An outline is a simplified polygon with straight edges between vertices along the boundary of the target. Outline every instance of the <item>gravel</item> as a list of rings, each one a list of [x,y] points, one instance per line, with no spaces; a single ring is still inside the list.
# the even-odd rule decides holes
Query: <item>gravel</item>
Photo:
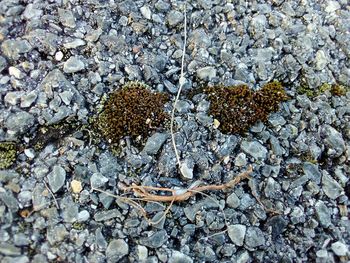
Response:
[[[127,136],[112,146],[96,133],[94,119],[106,97],[130,80],[145,82],[151,90],[169,94],[170,102],[163,107],[169,116],[179,87],[184,39],[184,2],[158,0],[151,4],[146,1],[1,1],[0,54],[0,146],[0,162],[8,162],[6,156],[15,156],[15,163],[0,171],[0,262],[243,262],[347,262],[350,258],[349,183],[350,123],[349,4],[346,0],[334,1],[194,1],[186,3],[187,43],[184,59],[184,85],[175,110],[175,139],[181,163],[179,168],[170,137],[170,119],[161,127],[150,127],[149,137],[133,141]],[[274,79],[281,82],[290,98],[264,122],[259,121],[244,134],[224,134],[219,130],[223,125],[210,115],[210,102],[203,90],[207,85],[247,85],[255,91]],[[112,195],[139,197],[123,191],[125,186],[138,185],[175,188],[179,192],[193,185],[224,184],[252,166],[250,178],[225,191],[207,191],[171,205],[154,203],[126,203]],[[338,96],[330,89],[335,82],[347,88],[345,94]],[[8,142],[17,146],[15,151],[6,149]],[[68,122],[72,118],[78,121],[75,126]]]

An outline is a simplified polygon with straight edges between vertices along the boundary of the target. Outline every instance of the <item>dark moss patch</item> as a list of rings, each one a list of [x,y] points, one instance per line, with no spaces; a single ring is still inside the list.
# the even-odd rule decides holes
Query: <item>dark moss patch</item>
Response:
[[[0,142],[0,169],[7,169],[9,168],[13,165],[16,160],[17,156],[17,147],[15,143],[13,142]]]
[[[304,94],[308,96],[309,98],[313,98],[322,94],[328,91],[334,96],[343,96],[350,90],[348,87],[338,84],[331,84],[325,83],[315,89],[310,88],[308,85],[304,84],[300,86],[297,90],[298,94]]]
[[[269,114],[278,110],[279,108],[279,103],[288,99],[288,98],[282,86],[279,82],[273,82],[268,84],[267,84],[258,91],[254,92],[245,85],[233,86],[227,87],[221,86],[207,87],[204,91],[208,96],[210,103],[210,109],[209,107],[210,114],[220,122],[219,129],[224,133],[239,133],[241,134],[247,131],[256,121],[260,120],[266,122]]]
[[[96,120],[97,122],[97,128],[103,136],[106,139],[112,143],[117,143],[123,136],[129,136],[134,139],[140,136],[144,138],[149,135],[150,131],[163,125],[168,116],[164,111],[164,105],[169,99],[168,94],[152,92],[146,85],[139,82],[129,82],[119,90],[110,94]]]
[[[34,148],[36,150],[40,150],[47,146],[50,143],[54,143],[68,135],[73,133],[79,129],[81,125],[77,118],[78,117],[72,116],[66,118],[59,122],[55,123],[51,125],[43,126],[39,127],[38,131],[36,135],[30,142],[30,146]]]

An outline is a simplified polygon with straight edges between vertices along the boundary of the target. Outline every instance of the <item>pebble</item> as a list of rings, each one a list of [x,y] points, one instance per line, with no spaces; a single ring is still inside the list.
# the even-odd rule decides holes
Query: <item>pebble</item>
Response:
[[[78,222],[83,222],[87,221],[90,217],[90,215],[88,211],[86,210],[82,210],[84,211],[79,212],[77,218]]]
[[[62,45],[67,49],[76,49],[78,47],[86,45],[86,42],[84,40],[80,39],[76,39],[72,41],[64,44]]]
[[[150,137],[148,138],[146,143],[143,149],[143,151],[149,155],[153,155],[157,154],[157,153],[165,142],[169,137],[170,136],[166,133],[155,133]]]
[[[60,21],[64,26],[71,28],[75,28],[76,26],[75,19],[73,14],[72,11],[59,8],[58,9],[58,13]]]
[[[243,246],[247,228],[245,225],[237,224],[235,225],[230,225],[228,228],[228,234],[231,240],[235,245],[239,246]]]
[[[161,230],[159,231],[154,233],[148,237],[142,238],[140,240],[140,244],[151,248],[158,248],[162,246],[168,239],[167,233],[165,230]]]
[[[168,262],[171,263],[193,263],[193,259],[185,254],[179,251],[173,250],[171,251],[171,255]]]
[[[234,192],[228,196],[226,202],[228,206],[232,208],[236,208],[239,207],[240,203],[240,200],[238,196],[234,193]]]
[[[322,200],[318,200],[315,205],[315,210],[317,218],[321,225],[326,228],[330,226],[331,224],[331,212]]]
[[[24,73],[19,70],[18,68],[11,66],[8,68],[9,74],[10,75],[14,77],[17,79],[23,79],[25,77]]]
[[[341,8],[341,7],[338,1],[328,1],[325,10],[328,13],[332,13]]]
[[[64,186],[66,178],[66,173],[65,169],[60,166],[56,165],[53,168],[51,173],[49,173],[48,178],[49,185],[53,193],[55,193],[61,189]]]
[[[106,255],[108,262],[112,262],[116,263],[117,262],[127,255],[129,254],[129,247],[127,243],[122,239],[112,239],[114,240],[110,241],[106,250]]]
[[[265,245],[265,238],[263,232],[257,227],[248,227],[245,238],[245,244],[249,247],[254,248],[256,247]]]
[[[81,61],[78,57],[74,56],[72,57],[71,57],[64,63],[63,70],[66,73],[75,73],[81,71],[85,69],[85,65],[84,65],[83,61]]]
[[[331,156],[333,156],[338,157],[344,153],[345,149],[345,143],[341,133],[331,126],[326,124],[327,125],[323,125],[321,132],[324,137],[324,141],[325,145],[329,148],[327,153]]]
[[[14,246],[15,245],[4,243],[0,243],[0,253],[7,256],[20,256],[21,254],[21,249]]]
[[[331,247],[333,252],[338,256],[347,256],[345,255],[349,254],[349,250],[347,245],[339,241],[332,243]]]
[[[147,247],[141,245],[137,245],[136,250],[137,255],[139,263],[140,262],[145,262],[147,259],[148,255],[148,251]]]
[[[340,196],[342,194],[343,190],[343,189],[340,184],[336,181],[326,172],[325,171],[322,177],[322,188],[325,194],[330,198],[334,200]]]
[[[90,183],[92,188],[100,188],[104,186],[108,181],[108,178],[104,177],[101,173],[95,173],[91,176],[90,181]]]
[[[189,180],[193,179],[193,173],[194,163],[187,159],[186,160],[181,162],[181,166],[180,168],[181,174],[184,179]]]
[[[150,9],[149,6],[142,6],[140,9],[140,11],[144,18],[145,18],[149,20],[151,19],[152,14]]]
[[[174,27],[183,21],[184,17],[182,13],[176,10],[171,10],[168,14],[167,19],[167,23],[170,27]]]
[[[234,161],[235,166],[240,167],[242,167],[246,165],[247,163],[246,154],[241,152],[242,153],[237,154],[237,155]]]
[[[64,55],[61,51],[59,51],[55,53],[55,60],[57,61],[61,61],[63,59]]]
[[[22,54],[24,54],[30,51],[32,48],[29,42],[25,40],[19,40],[21,39],[16,40],[12,39],[7,39],[9,40],[5,40],[1,45],[1,49],[3,53],[7,58],[15,60],[18,60]]]
[[[257,159],[265,160],[267,155],[267,150],[262,144],[257,141],[242,141],[241,145],[241,149],[246,153]]]
[[[82,190],[82,183],[80,181],[76,180],[72,180],[71,182],[71,186],[73,193],[77,194],[81,192]]]
[[[316,64],[316,69],[318,70],[322,70],[327,66],[328,62],[328,60],[324,51],[322,50],[318,50],[316,54],[315,62]]]
[[[214,67],[210,66],[206,66],[208,67],[199,68],[196,72],[198,78],[204,80],[209,81],[216,77],[217,71]]]
[[[25,111],[19,111],[15,113],[10,115],[7,119],[5,123],[5,127],[9,130],[10,130],[16,133],[23,133],[27,131],[28,129],[34,125],[34,116],[31,114]]]
[[[1,56],[0,57],[0,74],[7,66],[7,62],[5,58]]]
[[[113,218],[120,218],[122,216],[118,209],[113,209],[106,211],[98,212],[94,215],[94,219],[98,222],[112,219]]]
[[[20,100],[24,93],[20,91],[12,91],[14,92],[9,92],[5,95],[4,100],[7,103],[12,105],[16,105]]]
[[[28,108],[32,106],[32,105],[36,100],[38,95],[36,90],[34,90],[30,92],[21,96],[21,102],[20,104],[21,108]]]

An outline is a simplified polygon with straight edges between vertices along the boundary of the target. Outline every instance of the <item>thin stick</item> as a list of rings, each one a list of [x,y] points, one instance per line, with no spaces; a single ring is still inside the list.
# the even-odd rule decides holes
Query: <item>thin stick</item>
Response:
[[[184,74],[184,59],[186,50],[187,40],[187,27],[186,8],[186,4],[185,2],[184,11],[184,42],[182,55],[181,64],[181,72],[179,82],[179,90],[178,90],[176,98],[173,105],[171,116],[171,121],[170,126],[172,142],[178,166],[181,168],[181,164],[180,158],[176,144],[175,140],[174,129],[174,125],[175,109],[180,96],[181,91],[185,81]],[[180,168],[180,170],[181,174],[182,172]]]
[[[52,196],[53,197],[56,208],[59,209],[60,208],[55,196],[54,195],[54,194],[45,181],[43,181],[43,182],[45,186]]]

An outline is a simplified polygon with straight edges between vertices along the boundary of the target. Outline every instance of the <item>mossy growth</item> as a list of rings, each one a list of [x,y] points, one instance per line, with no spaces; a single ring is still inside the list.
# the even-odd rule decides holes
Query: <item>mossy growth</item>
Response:
[[[125,84],[122,88],[110,94],[108,98],[104,103],[102,110],[99,114],[96,119],[97,124],[96,127],[105,139],[112,143],[117,143],[123,136],[129,136],[134,139],[139,137],[143,138],[149,135],[150,131],[163,125],[168,116],[164,111],[164,105],[169,99],[168,95],[163,93],[152,92],[147,85],[139,82],[130,82]]]
[[[219,129],[224,133],[237,133],[242,134],[248,130],[256,121],[260,120],[266,122],[269,114],[278,110],[280,102],[285,101],[289,98],[286,94],[282,86],[279,82],[275,81],[267,84],[259,90],[255,92],[251,90],[248,86],[244,85],[224,87],[225,86],[217,86],[205,88],[204,91],[208,96],[210,103],[209,113],[220,122]]]
[[[342,96],[346,95],[346,92],[349,91],[349,88],[339,84],[331,84],[325,83],[315,89],[310,88],[308,85],[304,84],[300,86],[297,90],[298,94],[304,94],[308,96],[306,97],[313,98],[322,94],[328,91],[334,96]]]
[[[0,169],[5,169],[9,168],[13,165],[16,160],[17,154],[17,147],[15,143],[13,142],[0,142]]]

